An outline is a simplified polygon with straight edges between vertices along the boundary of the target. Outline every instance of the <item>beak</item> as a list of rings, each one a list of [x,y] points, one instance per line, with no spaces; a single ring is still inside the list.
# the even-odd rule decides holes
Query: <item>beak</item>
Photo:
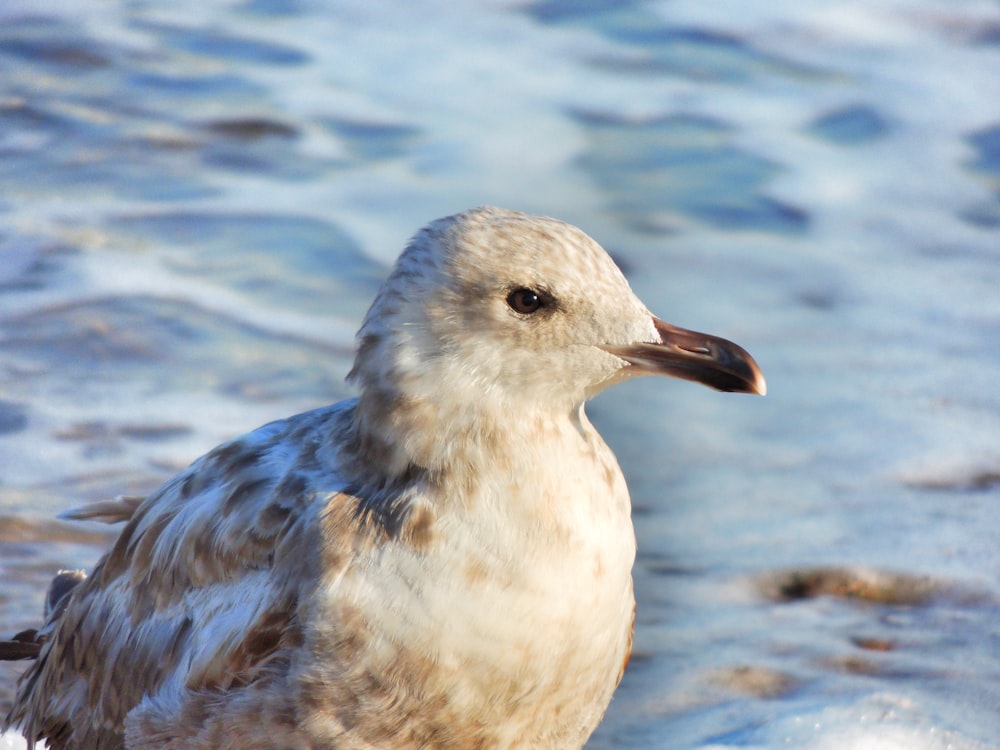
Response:
[[[760,369],[752,357],[741,347],[723,338],[679,328],[653,317],[653,322],[661,340],[654,343],[641,342],[618,347],[608,346],[602,348],[627,362],[631,367],[628,375],[665,375],[701,383],[717,390],[764,395],[766,391],[766,382]]]

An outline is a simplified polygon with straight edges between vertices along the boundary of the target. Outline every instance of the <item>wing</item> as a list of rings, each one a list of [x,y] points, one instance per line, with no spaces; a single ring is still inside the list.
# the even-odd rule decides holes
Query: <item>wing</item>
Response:
[[[136,511],[145,499],[142,497],[121,495],[112,500],[93,503],[67,510],[60,514],[60,519],[73,521],[92,520],[110,524],[129,521],[134,516]]]
[[[328,498],[344,488],[336,472],[336,438],[350,421],[353,405],[348,402],[270,424],[213,450],[137,506],[111,551],[38,633],[43,644],[38,659],[22,677],[8,723],[20,726],[30,742],[46,740],[51,748],[122,748],[126,715],[135,707],[181,712],[185,694],[217,694],[277,679],[287,670],[291,652],[302,643],[302,607],[317,584],[319,565],[319,515]]]

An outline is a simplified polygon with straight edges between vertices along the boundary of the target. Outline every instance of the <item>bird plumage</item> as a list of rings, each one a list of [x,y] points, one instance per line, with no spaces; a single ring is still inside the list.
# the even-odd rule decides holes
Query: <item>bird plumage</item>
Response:
[[[142,502],[97,509],[97,518],[130,517],[112,549],[39,631],[40,656],[22,677],[8,723],[55,750],[285,748],[354,750],[580,748],[600,721],[628,659],[634,612],[631,571],[635,550],[627,488],[614,456],[586,418],[582,403],[600,389],[639,370],[621,353],[633,345],[667,346],[659,328],[605,252],[578,229],[554,220],[486,207],[435,222],[417,235],[400,258],[361,326],[351,379],[360,392],[355,399],[268,424],[211,451]],[[762,391],[764,382],[747,354],[725,341],[739,362],[724,364],[739,390]],[[540,309],[520,313],[508,300],[521,288],[536,294]]]

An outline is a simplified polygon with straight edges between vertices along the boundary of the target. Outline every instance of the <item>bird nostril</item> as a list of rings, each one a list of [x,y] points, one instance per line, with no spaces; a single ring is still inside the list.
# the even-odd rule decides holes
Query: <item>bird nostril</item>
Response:
[[[711,348],[707,345],[680,345],[678,348],[682,350],[696,355],[705,356],[711,356],[712,352]]]

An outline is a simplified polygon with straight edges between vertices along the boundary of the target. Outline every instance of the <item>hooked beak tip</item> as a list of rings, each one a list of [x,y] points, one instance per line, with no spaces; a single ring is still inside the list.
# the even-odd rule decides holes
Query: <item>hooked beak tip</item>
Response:
[[[657,343],[642,342],[626,346],[606,347],[606,350],[622,359],[635,369],[632,374],[639,375],[652,374],[665,375],[697,382],[720,391],[765,395],[767,391],[766,381],[761,370],[751,355],[738,345],[723,338],[673,326],[654,317],[653,322],[661,341]]]

